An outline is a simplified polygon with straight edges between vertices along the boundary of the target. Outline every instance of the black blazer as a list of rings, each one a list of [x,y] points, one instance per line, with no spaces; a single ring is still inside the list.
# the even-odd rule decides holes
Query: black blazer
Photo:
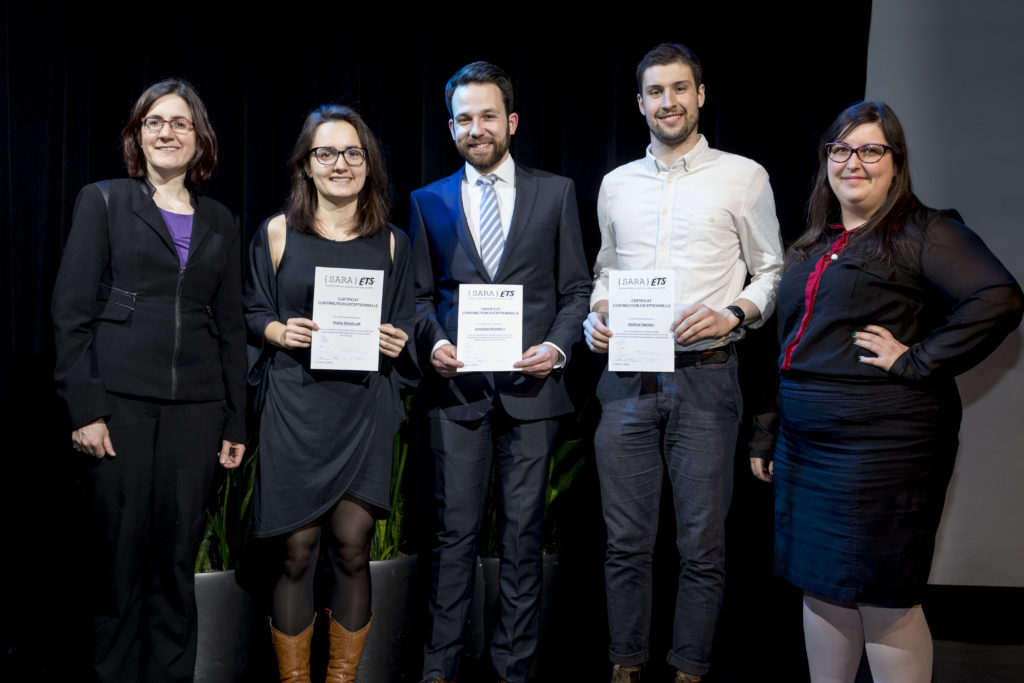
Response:
[[[461,200],[461,184],[465,169],[411,193],[409,231],[412,240],[417,304],[416,342],[423,368],[429,367],[434,345],[443,338],[458,344],[458,288],[460,284],[523,284],[523,350],[546,341],[556,344],[568,357],[573,343],[581,337],[581,325],[588,312],[591,280],[582,245],[574,186],[571,179],[517,165],[515,199],[511,225],[498,272],[492,280],[488,275],[470,234]],[[446,380],[429,370],[424,373],[434,385],[423,388],[433,414],[442,413],[450,419],[465,420],[480,418],[489,410],[496,394],[509,416],[523,420],[550,418],[574,410],[558,370],[541,380],[519,372],[500,373],[472,372]]]
[[[222,436],[230,441],[245,442],[245,331],[241,303],[241,248],[238,221],[220,202],[193,194],[195,210],[188,261],[182,270],[169,230],[152,198],[154,190],[144,179],[119,179],[85,186],[76,201],[71,231],[61,261],[52,304],[57,356],[55,375],[59,391],[68,404],[73,429],[109,415],[106,392],[158,400],[199,401],[226,400],[228,412]]]

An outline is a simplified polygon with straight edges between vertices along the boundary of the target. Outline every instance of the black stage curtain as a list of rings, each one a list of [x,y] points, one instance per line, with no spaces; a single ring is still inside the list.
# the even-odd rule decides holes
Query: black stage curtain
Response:
[[[599,246],[595,202],[603,173],[642,155],[649,135],[636,103],[635,66],[647,49],[662,41],[684,41],[703,59],[707,98],[699,126],[713,146],[758,160],[770,174],[784,236],[789,242],[802,230],[805,202],[816,166],[816,142],[836,113],[864,95],[870,2],[859,1],[835,6],[799,4],[752,11],[732,2],[699,9],[684,3],[655,14],[649,6],[617,8],[647,13],[630,19],[606,15],[594,5],[577,11],[567,6],[531,16],[514,7],[444,6],[403,16],[397,7],[353,17],[345,4],[303,4],[303,10],[238,5],[235,11],[211,11],[201,3],[163,4],[155,11],[126,4],[117,12],[86,3],[25,8],[6,2],[0,10],[0,220],[3,334],[0,338],[0,407],[10,448],[0,496],[6,559],[0,578],[0,650],[32,654],[48,651],[39,643],[59,631],[61,616],[81,607],[78,558],[71,538],[77,493],[66,416],[52,384],[53,348],[48,306],[76,195],[86,183],[124,175],[118,134],[136,97],[149,84],[166,76],[182,76],[198,87],[218,136],[221,166],[202,190],[239,213],[248,239],[264,218],[282,209],[287,187],[285,162],[306,113],[319,103],[336,102],[356,106],[383,143],[394,195],[392,222],[405,227],[409,191],[454,171],[461,165],[449,135],[443,89],[447,78],[462,65],[480,58],[499,64],[513,78],[520,123],[512,148],[517,161],[575,179],[586,247],[592,260]],[[761,336],[773,344],[773,329]]]

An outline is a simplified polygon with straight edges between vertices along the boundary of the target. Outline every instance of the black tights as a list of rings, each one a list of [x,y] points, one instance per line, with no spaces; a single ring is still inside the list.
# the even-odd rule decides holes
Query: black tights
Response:
[[[271,616],[274,627],[288,635],[298,635],[310,625],[314,611],[313,582],[320,547],[321,529],[328,529],[329,553],[333,582],[329,603],[334,619],[349,631],[359,630],[369,621],[371,592],[369,565],[369,551],[374,525],[370,504],[345,496],[335,506],[331,512],[319,521],[282,536],[281,574],[273,590]]]

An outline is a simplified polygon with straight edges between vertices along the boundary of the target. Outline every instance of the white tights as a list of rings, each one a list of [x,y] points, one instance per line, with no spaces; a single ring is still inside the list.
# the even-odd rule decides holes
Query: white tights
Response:
[[[803,621],[806,647],[812,683],[851,683],[855,680],[862,652],[865,648],[875,683],[931,683],[933,653],[931,636],[921,605],[905,608],[889,608],[861,604],[846,606],[814,597],[805,593],[803,604]]]

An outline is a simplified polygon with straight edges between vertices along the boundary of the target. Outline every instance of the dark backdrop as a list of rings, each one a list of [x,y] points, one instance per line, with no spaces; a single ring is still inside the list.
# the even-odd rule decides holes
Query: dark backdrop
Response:
[[[684,41],[703,59],[707,96],[699,127],[713,146],[758,160],[770,174],[784,236],[790,241],[803,227],[803,207],[815,167],[816,141],[835,114],[864,93],[870,2],[852,2],[836,10],[776,13],[673,6],[671,12],[629,19],[600,18],[588,29],[597,8],[510,19],[510,8],[445,7],[397,22],[398,9],[353,19],[334,4],[261,16],[255,6],[213,16],[198,3],[114,14],[86,5],[27,10],[5,4],[0,11],[0,217],[3,334],[0,338],[0,407],[8,448],[0,500],[5,559],[0,570],[0,671],[33,671],[32,679],[75,668],[81,645],[55,658],[52,642],[82,642],[83,550],[78,544],[76,456],[68,448],[68,423],[52,382],[53,354],[49,301],[76,194],[87,183],[124,174],[118,135],[135,97],[149,84],[167,76],[182,76],[198,87],[218,136],[221,166],[202,190],[239,213],[248,239],[262,220],[281,208],[287,189],[285,161],[307,110],[325,101],[355,105],[382,141],[394,193],[392,221],[404,228],[410,190],[455,171],[460,164],[447,130],[443,90],[447,77],[467,62],[482,58],[502,66],[513,78],[520,124],[512,149],[517,161],[575,179],[585,243],[591,260],[600,246],[594,205],[603,173],[642,155],[649,135],[636,106],[635,65],[647,49],[664,40]],[[730,581],[716,656],[717,680],[748,680],[742,672],[763,670],[767,662],[747,652],[767,653],[772,666],[800,670],[801,649],[776,627],[780,620],[799,632],[799,602],[770,577],[770,491],[753,482],[739,453],[737,491],[730,523]],[[559,593],[561,636],[555,655],[568,675],[604,671],[606,646],[601,575],[603,536],[592,461],[571,496],[563,563],[583,577]],[[772,324],[744,344],[746,393],[757,400],[773,371]],[[573,370],[576,397],[589,395],[601,363],[580,353]],[[652,654],[652,661],[663,660],[665,641]]]

